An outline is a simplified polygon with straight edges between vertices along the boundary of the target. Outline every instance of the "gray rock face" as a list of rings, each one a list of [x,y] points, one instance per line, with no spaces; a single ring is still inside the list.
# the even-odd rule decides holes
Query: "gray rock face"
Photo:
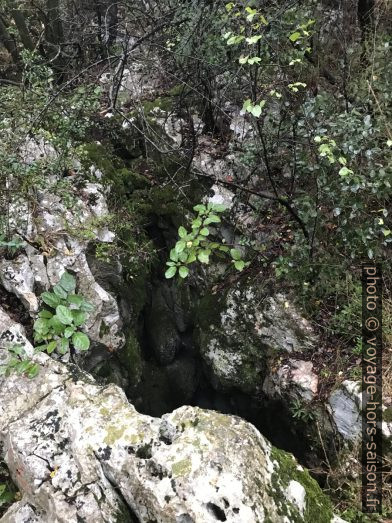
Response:
[[[89,376],[40,354],[41,371],[35,380],[16,375],[0,379],[0,403],[3,409],[0,419],[0,437],[9,469],[23,496],[22,500],[10,508],[1,521],[11,523],[30,521],[52,523],[140,521],[213,523],[219,520],[235,523],[251,523],[269,521],[280,523],[301,519],[306,522],[314,521],[312,514],[320,514],[319,523],[329,523],[332,518],[331,505],[317,485],[290,455],[273,448],[252,425],[239,418],[185,406],[159,419],[139,414],[128,402],[122,390],[113,385],[98,387]],[[5,350],[11,333],[19,330],[9,317],[2,313],[0,327],[0,352]]]
[[[153,295],[151,307],[147,316],[146,323],[147,330],[151,347],[159,363],[163,365],[167,365],[173,361],[177,353],[181,343],[174,317],[173,311],[171,311],[166,300],[162,289],[159,287]]]
[[[343,438],[347,440],[354,440],[358,438],[361,432],[362,423],[361,410],[361,396],[360,383],[347,380],[342,383],[341,387],[333,392],[330,397],[329,402],[332,411],[332,415],[338,431]]]
[[[268,358],[278,355],[286,355],[306,350],[316,342],[313,332],[307,321],[298,314],[290,303],[281,295],[263,298],[258,290],[252,287],[236,287],[229,290],[225,296],[211,296],[204,299],[200,306],[198,335],[198,341],[202,355],[217,384],[223,388],[235,387],[247,393],[257,393],[261,391],[267,372],[266,366]]]

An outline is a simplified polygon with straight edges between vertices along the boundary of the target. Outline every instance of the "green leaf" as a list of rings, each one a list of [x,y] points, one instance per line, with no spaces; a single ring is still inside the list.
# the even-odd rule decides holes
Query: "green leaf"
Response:
[[[209,229],[207,227],[203,227],[200,231],[200,234],[203,236],[208,236],[209,234]]]
[[[59,351],[61,354],[65,354],[68,352],[69,348],[69,339],[68,339],[64,337],[59,340]]]
[[[191,251],[186,261],[188,264],[192,263],[196,260],[196,256],[195,252]]]
[[[351,170],[344,166],[345,167],[342,167],[339,171],[339,175],[343,177],[344,177],[353,172],[352,170],[351,172]]]
[[[232,35],[227,41],[227,45],[235,45],[241,43],[245,38],[244,36],[240,35]]]
[[[23,362],[22,360],[16,368],[16,371],[20,374],[22,374],[29,368],[31,363],[30,360],[24,360]]]
[[[50,306],[50,307],[55,308],[59,305],[60,301],[59,297],[55,294],[50,292],[45,292],[40,295],[43,302]]]
[[[170,254],[170,258],[172,261],[177,262],[178,260],[178,254],[175,249],[171,249]]]
[[[186,242],[183,240],[181,240],[176,243],[175,248],[176,253],[180,254],[185,248],[186,246]]]
[[[209,225],[211,223],[220,223],[221,221],[220,217],[216,215],[209,215],[204,221],[204,225]]]
[[[239,63],[242,65],[246,64],[248,62],[249,56],[249,55],[245,56],[241,56],[239,59]]]
[[[20,356],[24,354],[24,347],[21,345],[14,345],[9,348],[9,352]]]
[[[292,42],[296,42],[300,37],[301,39],[301,33],[299,32],[295,32],[293,33],[289,36],[289,40]]]
[[[237,249],[231,249],[230,251],[231,257],[232,255],[233,260],[240,260],[241,258],[241,252]]]
[[[192,228],[192,229],[199,228],[202,224],[202,220],[198,218],[198,219],[193,220],[192,225],[191,224]]]
[[[76,281],[74,277],[70,273],[66,272],[65,271],[61,277],[61,278],[59,283],[62,288],[69,293],[74,291],[76,287]]]
[[[55,350],[57,346],[57,342],[56,341],[52,341],[47,345],[46,350],[47,353],[50,354]]]
[[[44,318],[38,318],[34,323],[33,327],[34,331],[38,333],[40,335],[44,335],[48,333],[49,329],[49,320]]]
[[[246,42],[251,45],[257,43],[262,37],[262,35],[256,35],[248,38],[246,38]]]
[[[222,212],[226,211],[227,207],[226,205],[222,204],[212,203],[211,205],[211,209],[216,212]]]
[[[174,277],[177,271],[177,267],[171,267],[165,272],[165,276],[168,280],[169,279],[173,277]]]
[[[199,213],[206,211],[206,209],[205,205],[200,204],[193,207],[194,212],[195,211]]]
[[[260,116],[262,111],[262,107],[259,105],[255,105],[250,111],[253,116],[258,117]]]
[[[239,271],[242,271],[245,265],[245,262],[242,260],[238,260],[237,261],[236,260],[234,264],[235,268]]]
[[[73,322],[75,326],[79,326],[83,324],[86,321],[87,317],[86,313],[85,312],[73,310],[72,313],[73,318]]]
[[[71,310],[67,307],[63,305],[60,305],[56,307],[56,315],[62,324],[67,325],[71,325],[73,322],[73,315]]]
[[[27,377],[29,378],[33,378],[37,376],[39,372],[39,365],[36,363],[34,363],[30,368],[27,373]]]
[[[180,252],[179,259],[182,263],[185,263],[187,259],[188,255],[189,254],[185,251],[181,253]]]
[[[256,56],[248,59],[248,63],[251,65],[254,65],[255,63],[259,63],[261,62],[261,58]]]
[[[185,228],[182,226],[180,226],[178,230],[179,237],[182,238],[186,237],[187,236],[187,232]]]
[[[55,334],[60,334],[62,333],[64,329],[64,325],[57,316],[58,315],[54,315],[49,321],[50,325],[52,329]]]
[[[76,330],[72,327],[67,327],[64,331],[64,337],[67,338],[71,337],[75,331]]]
[[[200,252],[199,252],[197,257],[200,262],[206,264],[210,263],[209,262],[209,253],[206,251],[202,251]]]
[[[38,316],[41,318],[48,319],[52,318],[53,315],[54,314],[49,311],[45,309],[44,309],[38,313]]]
[[[68,294],[59,283],[53,287],[54,294],[55,293],[59,298],[63,299],[67,299]]]
[[[83,300],[80,306],[80,310],[83,312],[91,312],[95,309],[94,305],[93,305],[89,302],[83,299]]]
[[[67,299],[68,302],[79,307],[83,302],[84,301],[82,296],[74,294],[70,294]]]
[[[72,338],[72,342],[75,348],[76,349],[82,351],[86,351],[89,349],[90,345],[90,341],[88,337],[85,333],[79,332],[77,332],[73,334]]]
[[[187,277],[189,273],[189,269],[185,266],[181,266],[179,269],[179,274],[181,278],[185,278]]]
[[[251,99],[248,99],[244,101],[243,105],[243,109],[247,111],[250,111],[253,106],[252,101],[251,103]]]

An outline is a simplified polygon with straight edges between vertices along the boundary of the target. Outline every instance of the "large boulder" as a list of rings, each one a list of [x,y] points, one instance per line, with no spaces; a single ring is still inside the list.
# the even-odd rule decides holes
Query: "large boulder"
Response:
[[[278,522],[296,521],[329,523],[333,517],[330,503],[317,484],[291,455],[276,449],[250,424],[239,418],[197,408],[185,406],[159,419],[140,414],[128,402],[122,390],[114,385],[100,387],[87,375],[70,366],[54,361],[45,354],[39,354],[40,372],[36,379],[15,375],[0,379],[0,437],[6,462],[23,497],[1,519],[2,523],[12,523],[28,521],[54,523],[132,521],[170,523],[206,523],[220,521],[249,523],[273,521]],[[0,321],[0,352],[4,353],[17,336],[18,342],[30,349],[21,329],[3,312]]]
[[[259,289],[252,286],[238,286],[229,289],[225,294],[208,295],[201,300],[198,316],[197,341],[203,358],[216,386],[222,388],[236,388],[246,393],[255,394],[262,392],[263,382],[267,375],[269,359],[279,356],[290,356],[308,351],[316,342],[311,326],[295,309],[283,295],[277,295],[273,297],[263,296]]]

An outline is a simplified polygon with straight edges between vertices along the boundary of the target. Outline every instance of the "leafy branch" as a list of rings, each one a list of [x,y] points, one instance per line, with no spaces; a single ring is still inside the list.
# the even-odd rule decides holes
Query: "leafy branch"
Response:
[[[173,278],[178,273],[181,278],[186,278],[189,273],[189,265],[197,261],[203,264],[209,264],[210,257],[213,253],[230,255],[232,264],[238,271],[242,271],[247,264],[242,258],[241,253],[238,249],[232,248],[222,242],[218,242],[212,241],[208,238],[211,233],[209,226],[222,222],[219,214],[226,210],[226,206],[219,204],[209,203],[206,205],[198,204],[193,209],[198,213],[191,223],[191,230],[189,231],[181,225],[178,230],[179,239],[174,247],[170,252],[170,260],[165,264],[169,267],[164,274],[167,279]]]

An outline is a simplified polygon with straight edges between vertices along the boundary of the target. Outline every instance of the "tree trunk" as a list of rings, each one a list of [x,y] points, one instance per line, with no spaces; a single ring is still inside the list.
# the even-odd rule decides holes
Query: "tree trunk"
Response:
[[[46,28],[46,38],[48,42],[54,45],[58,45],[63,42],[63,28],[60,13],[59,0],[47,0],[47,11],[48,23]]]
[[[11,15],[13,18],[16,26],[22,43],[25,48],[31,51],[35,50],[35,46],[30,36],[29,30],[28,30],[23,13],[19,10],[15,9],[16,10],[11,10]]]
[[[12,58],[15,63],[18,61],[19,57],[18,51],[14,40],[11,35],[10,35],[6,26],[1,17],[0,19],[0,40],[3,44],[12,57]]]

